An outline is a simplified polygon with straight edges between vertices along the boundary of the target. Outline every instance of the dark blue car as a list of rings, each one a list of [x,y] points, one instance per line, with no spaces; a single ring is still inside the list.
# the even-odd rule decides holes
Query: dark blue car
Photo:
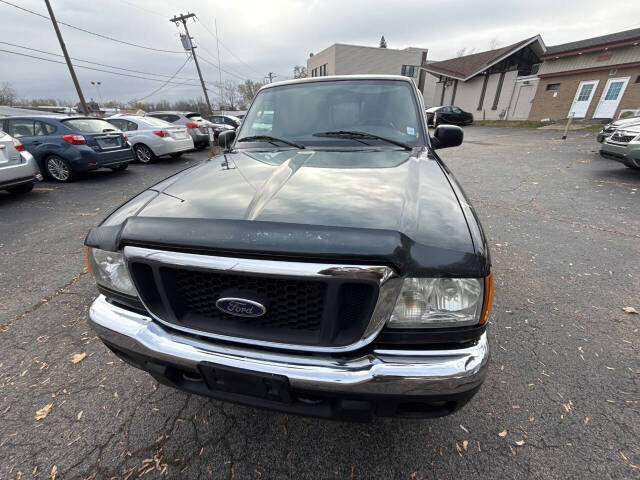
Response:
[[[11,117],[0,120],[2,129],[13,137],[19,139],[27,150],[34,156],[43,172],[58,182],[68,182],[74,180],[78,173],[105,167],[115,170],[124,170],[133,159],[132,149],[125,135],[111,124],[99,118],[83,117],[47,116]]]

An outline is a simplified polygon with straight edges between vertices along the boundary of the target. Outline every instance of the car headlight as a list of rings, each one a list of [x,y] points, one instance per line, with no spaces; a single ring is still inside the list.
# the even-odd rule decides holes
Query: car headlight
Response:
[[[87,247],[87,264],[96,282],[102,286],[130,296],[137,296],[137,292],[134,286],[126,266],[123,253],[113,252]]]
[[[475,325],[484,322],[488,316],[493,288],[492,276],[485,278],[409,278],[405,279],[391,316],[387,324],[391,328],[433,328],[454,327]]]

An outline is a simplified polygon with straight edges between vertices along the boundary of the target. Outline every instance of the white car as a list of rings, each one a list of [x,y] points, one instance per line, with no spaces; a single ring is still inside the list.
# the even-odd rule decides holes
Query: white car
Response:
[[[118,114],[105,119],[110,123],[125,133],[133,148],[135,158],[141,163],[146,164],[151,163],[159,157],[168,155],[176,159],[185,152],[194,149],[194,143],[186,127],[175,125],[155,117],[132,115],[122,115]]]
[[[13,138],[0,129],[0,190],[5,190],[11,194],[23,194],[31,191],[35,183],[43,179],[36,162],[33,156],[27,151],[22,143],[17,139]]]

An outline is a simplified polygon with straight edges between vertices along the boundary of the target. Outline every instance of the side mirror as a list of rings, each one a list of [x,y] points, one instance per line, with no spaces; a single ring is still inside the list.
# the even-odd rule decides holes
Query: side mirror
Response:
[[[225,130],[219,134],[218,139],[218,145],[223,148],[223,150],[227,151],[230,149],[231,145],[234,141],[236,136],[236,130]]]
[[[461,127],[450,125],[441,125],[436,128],[434,134],[431,138],[432,147],[435,149],[454,147],[461,145],[463,141],[464,134]]]

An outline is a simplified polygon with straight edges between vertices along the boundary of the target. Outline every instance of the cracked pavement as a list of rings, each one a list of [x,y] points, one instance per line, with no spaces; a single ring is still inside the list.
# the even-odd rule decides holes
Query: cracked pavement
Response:
[[[0,403],[0,479],[215,478],[401,478],[628,479],[640,477],[639,354],[640,315],[626,314],[621,307],[632,306],[640,311],[640,192],[640,173],[598,157],[594,134],[576,131],[565,141],[558,140],[559,132],[467,126],[463,147],[441,151],[441,156],[460,181],[479,214],[491,246],[497,291],[488,329],[492,356],[487,380],[475,398],[464,409],[451,416],[432,420],[375,419],[371,424],[354,424],[297,417],[233,405],[172,390],[115,358],[88,328],[86,321],[87,309],[97,293],[85,269],[82,243],[87,230],[121,202],[151,184],[207,156],[201,152],[147,166],[133,165],[125,172],[98,171],[71,185],[40,183],[33,194],[17,199],[0,193]],[[36,412],[46,407],[48,415],[36,421]],[[75,353],[87,356],[73,363]]]

